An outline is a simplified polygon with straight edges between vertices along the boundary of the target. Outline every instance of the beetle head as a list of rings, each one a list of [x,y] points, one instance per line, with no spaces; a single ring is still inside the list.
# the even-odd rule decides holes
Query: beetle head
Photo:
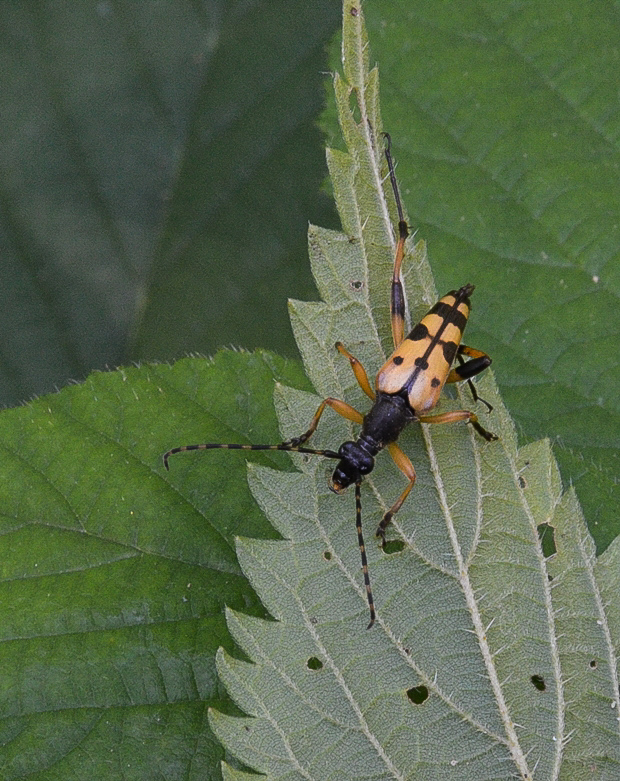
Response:
[[[374,458],[355,442],[349,441],[342,444],[339,449],[338,454],[341,459],[336,466],[329,484],[330,489],[336,493],[341,493],[352,484],[358,481],[362,476],[371,472],[374,467]]]

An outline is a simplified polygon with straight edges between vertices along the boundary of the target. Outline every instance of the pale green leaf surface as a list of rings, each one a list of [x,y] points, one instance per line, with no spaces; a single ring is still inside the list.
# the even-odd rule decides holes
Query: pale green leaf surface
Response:
[[[247,773],[236,769],[225,763],[223,763],[222,770],[222,775],[223,781],[255,781],[256,777],[256,773]]]
[[[569,491],[559,503],[551,520],[558,553],[549,563],[554,608],[556,612],[556,626],[566,699],[569,704],[566,715],[566,734],[571,736],[566,748],[561,778],[572,779],[592,778],[591,766],[596,768],[595,779],[617,779],[620,765],[620,740],[617,733],[619,716],[618,658],[619,642],[617,613],[618,553],[618,540],[614,541],[600,562],[596,561],[594,543],[583,520],[574,492]]]
[[[361,487],[370,573],[377,605],[377,625],[366,633],[367,605],[355,535],[352,495],[335,498],[326,487],[330,464],[296,454],[297,474],[284,474],[262,467],[250,468],[250,485],[259,505],[285,539],[281,541],[238,539],[238,560],[275,621],[228,612],[228,628],[250,661],[236,659],[223,650],[218,653],[218,674],[247,719],[211,712],[213,731],[240,760],[273,779],[383,778],[450,779],[612,779],[620,770],[617,609],[610,610],[610,591],[619,579],[615,543],[600,566],[573,494],[562,495],[560,476],[547,442],[537,442],[518,449],[516,432],[489,373],[477,382],[481,394],[495,406],[483,423],[501,436],[499,442],[484,443],[466,426],[423,426],[405,432],[400,441],[416,467],[418,478],[413,494],[397,516],[392,534],[405,544],[401,551],[385,553],[368,539],[404,484],[386,455]],[[360,116],[354,121],[345,84],[336,78],[337,100],[351,156],[329,155],[338,203],[344,203],[344,223],[361,226],[351,239],[317,230],[311,230],[312,265],[320,285],[330,282],[325,304],[292,304],[293,327],[310,377],[320,395],[336,395],[365,410],[368,406],[347,365],[332,348],[339,338],[370,368],[379,365],[389,344],[387,310],[364,264],[389,263],[391,252],[390,210],[383,196],[378,123],[369,134],[364,92],[355,94]],[[284,437],[303,431],[319,402],[315,396],[278,387],[276,401]],[[417,309],[433,291],[423,249],[410,243],[406,266],[419,298],[413,298]],[[351,436],[353,427],[331,416],[312,438],[318,448]],[[360,54],[361,17],[350,18],[345,2],[345,50]],[[553,531],[557,553],[546,559],[539,532],[545,526]],[[349,343],[342,313],[355,313],[357,325]],[[457,400],[444,399],[441,411],[472,402],[465,393]],[[375,74],[369,81],[374,117],[378,118]],[[362,61],[344,70],[359,77]],[[417,686],[428,696],[416,703]]]

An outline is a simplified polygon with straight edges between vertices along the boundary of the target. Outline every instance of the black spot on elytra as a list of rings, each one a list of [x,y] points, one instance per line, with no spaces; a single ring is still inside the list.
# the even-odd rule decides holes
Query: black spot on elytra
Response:
[[[396,365],[401,365],[405,359],[401,356],[398,355],[393,358],[393,363]]]
[[[415,365],[423,370],[427,370],[429,365],[427,360],[423,357],[417,357],[414,362]]]
[[[428,314],[436,314],[441,317],[445,317],[451,310],[450,306],[444,302],[440,300],[430,309]]]
[[[467,320],[466,316],[456,308],[444,302],[440,301],[430,310],[429,314],[435,314],[442,318],[447,324],[452,323],[463,333]]]
[[[435,388],[440,386],[441,385],[441,381],[439,378],[435,377],[431,380],[431,387],[433,387]]]

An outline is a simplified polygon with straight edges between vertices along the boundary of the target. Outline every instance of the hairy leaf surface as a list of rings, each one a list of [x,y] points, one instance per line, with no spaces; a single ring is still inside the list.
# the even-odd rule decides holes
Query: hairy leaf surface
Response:
[[[216,734],[243,762],[272,778],[530,779],[614,778],[620,766],[619,705],[617,671],[618,621],[607,593],[618,578],[618,546],[614,543],[599,564],[573,493],[563,495],[558,470],[547,442],[536,442],[518,450],[515,431],[489,372],[477,385],[495,411],[483,420],[501,439],[487,444],[465,425],[411,427],[400,440],[419,473],[415,489],[394,522],[392,536],[404,545],[388,554],[370,541],[380,518],[403,488],[403,479],[385,454],[363,486],[362,496],[370,571],[377,604],[377,624],[366,633],[367,605],[355,535],[353,496],[333,497],[326,486],[329,465],[316,458],[294,456],[298,473],[285,475],[260,466],[250,468],[250,487],[284,541],[238,540],[238,560],[275,621],[228,612],[228,628],[251,661],[239,661],[224,651],[218,653],[218,671],[230,694],[248,716],[242,719],[213,712],[210,720]],[[387,284],[394,250],[393,211],[385,191],[377,71],[367,72],[366,41],[359,3],[344,2],[344,78],[335,77],[336,101],[348,153],[332,152],[328,157],[344,235],[310,229],[313,270],[325,303],[291,305],[294,328],[309,376],[320,397],[334,395],[364,409],[368,406],[346,362],[333,349],[340,338],[369,368],[379,366],[390,349]],[[405,265],[412,315],[415,319],[436,298],[423,247],[410,241]],[[304,430],[318,403],[317,397],[280,387],[275,397],[285,438]],[[353,426],[332,416],[312,440],[320,448],[351,437]],[[465,392],[442,402],[441,411],[474,403]],[[555,549],[550,558],[542,542]]]

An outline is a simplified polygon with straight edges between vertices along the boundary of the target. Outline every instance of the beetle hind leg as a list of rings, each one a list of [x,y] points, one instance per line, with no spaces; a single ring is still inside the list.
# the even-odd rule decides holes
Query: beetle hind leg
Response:
[[[479,396],[471,378],[482,372],[491,365],[492,359],[484,352],[463,344],[460,344],[456,356],[460,365],[451,370],[446,380],[446,383],[452,383],[466,380],[470,389],[474,401],[480,401],[487,406],[489,413],[494,408],[485,400]],[[466,355],[471,359],[466,362],[462,355]]]
[[[481,426],[475,413],[467,410],[454,410],[434,416],[419,416],[418,419],[420,423],[434,424],[453,423],[461,421],[465,421],[471,424],[475,431],[487,441],[494,441],[498,439],[497,435],[485,429]]]

